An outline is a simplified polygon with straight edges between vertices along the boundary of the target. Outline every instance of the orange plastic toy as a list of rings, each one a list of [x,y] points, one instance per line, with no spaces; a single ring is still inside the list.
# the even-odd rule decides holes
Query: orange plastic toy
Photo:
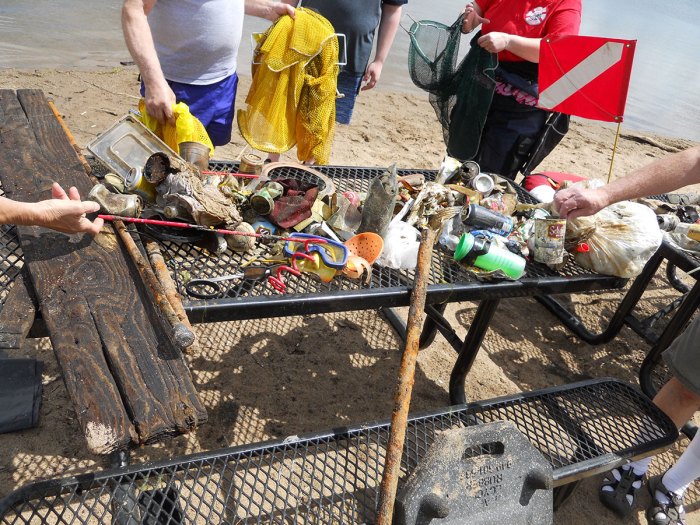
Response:
[[[369,283],[371,279],[371,266],[381,254],[384,244],[382,237],[375,233],[371,232],[365,232],[353,236],[344,243],[349,252],[347,263],[343,272],[347,277],[357,279],[364,277],[365,283]]]

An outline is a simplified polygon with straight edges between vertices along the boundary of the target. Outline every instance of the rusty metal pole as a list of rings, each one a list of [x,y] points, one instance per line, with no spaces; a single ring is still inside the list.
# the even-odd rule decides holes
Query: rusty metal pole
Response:
[[[195,336],[191,329],[181,321],[167,297],[163,287],[149,264],[131,237],[122,221],[112,221],[113,225],[143,279],[150,290],[160,311],[172,328],[171,334],[176,345],[182,350],[191,346],[195,341]],[[65,124],[54,103],[49,100],[48,104],[52,112],[62,128],[87,174],[92,177],[92,168],[82,154],[70,131]]]
[[[399,375],[395,393],[390,432],[381,484],[376,525],[391,525],[400,469],[401,459],[405,437],[410,403],[419,348],[420,335],[423,323],[427,286],[431,264],[433,249],[437,235],[437,230],[427,226],[422,231],[417,261],[417,267],[406,326],[406,341],[399,371]]]

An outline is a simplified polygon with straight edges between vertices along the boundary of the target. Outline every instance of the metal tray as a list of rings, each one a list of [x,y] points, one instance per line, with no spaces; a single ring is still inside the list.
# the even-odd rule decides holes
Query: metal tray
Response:
[[[87,149],[101,162],[109,169],[126,180],[129,175],[129,171],[133,168],[143,169],[148,157],[157,152],[165,152],[178,158],[178,155],[135,117],[129,113],[87,145]]]

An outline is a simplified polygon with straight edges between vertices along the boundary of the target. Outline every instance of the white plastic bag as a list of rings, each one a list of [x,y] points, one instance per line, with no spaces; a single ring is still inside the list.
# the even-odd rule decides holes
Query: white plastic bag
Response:
[[[598,273],[628,278],[637,276],[662,242],[662,233],[658,225],[656,216],[650,208],[641,204],[628,201],[623,201],[604,208],[592,217],[583,217],[569,220],[567,226],[567,239],[579,237],[581,232],[587,230],[587,234],[580,237],[590,247],[587,252],[575,251],[573,255],[577,263]]]
[[[405,222],[399,221],[391,223],[384,237],[384,247],[382,253],[376,261],[378,265],[396,269],[402,269],[411,270],[415,269],[417,262],[418,251],[420,243],[420,233],[417,229]]]

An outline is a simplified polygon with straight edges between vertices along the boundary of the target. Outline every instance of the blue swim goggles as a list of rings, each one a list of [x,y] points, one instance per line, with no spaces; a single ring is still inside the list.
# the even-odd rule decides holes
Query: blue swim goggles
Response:
[[[323,238],[313,235],[301,233],[294,233],[289,236],[284,247],[284,252],[287,257],[291,257],[296,253],[308,253],[306,254],[318,253],[323,264],[330,268],[341,270],[347,265],[348,250],[345,245],[335,240],[323,237]]]

